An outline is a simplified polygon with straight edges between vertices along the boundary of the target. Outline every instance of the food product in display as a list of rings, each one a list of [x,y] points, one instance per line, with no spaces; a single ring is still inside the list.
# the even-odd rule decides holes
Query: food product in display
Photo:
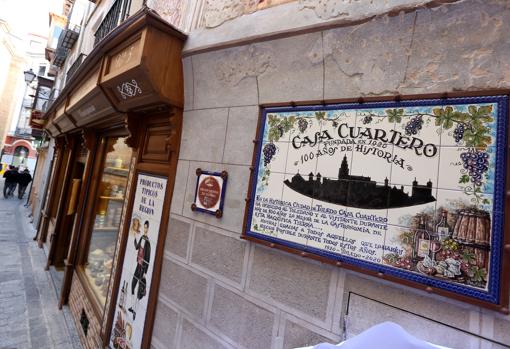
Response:
[[[88,277],[91,281],[91,286],[93,287],[100,298],[105,298],[107,294],[110,274],[113,262],[113,258],[114,246],[109,246],[104,249],[98,248],[94,249],[91,253],[90,251],[88,263],[86,267],[86,273]]]
[[[121,219],[125,190],[127,184],[132,150],[125,143],[125,138],[117,137],[108,137],[105,148],[106,152],[102,155],[102,162],[104,166],[100,175],[95,195],[94,225],[91,232],[89,249],[85,271],[90,285],[100,302],[104,305],[108,290],[115,250]]]

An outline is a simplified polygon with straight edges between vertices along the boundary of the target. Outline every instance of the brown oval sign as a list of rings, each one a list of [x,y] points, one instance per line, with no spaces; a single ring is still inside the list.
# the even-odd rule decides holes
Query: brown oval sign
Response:
[[[215,206],[218,202],[220,198],[221,194],[221,190],[220,185],[217,179],[212,176],[208,176],[200,182],[198,189],[198,198],[200,202],[203,207],[208,209]]]

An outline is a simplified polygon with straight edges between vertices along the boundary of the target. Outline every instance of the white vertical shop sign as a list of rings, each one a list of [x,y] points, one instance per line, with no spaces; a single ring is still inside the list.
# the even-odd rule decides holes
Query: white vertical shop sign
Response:
[[[134,201],[122,272],[116,304],[113,325],[110,340],[110,348],[134,349],[140,348],[142,340],[153,269],[158,240],[167,183],[167,178],[139,173],[138,177]]]

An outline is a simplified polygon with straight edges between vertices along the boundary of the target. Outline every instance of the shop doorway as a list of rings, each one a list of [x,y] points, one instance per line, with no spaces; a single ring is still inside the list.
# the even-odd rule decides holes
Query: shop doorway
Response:
[[[29,153],[29,149],[27,147],[23,146],[17,146],[15,149],[13,154],[12,165],[18,167],[27,167],[27,161]]]
[[[81,187],[84,182],[84,175],[87,158],[89,152],[81,142],[75,142],[74,156],[70,161],[69,171],[65,183],[65,187],[61,199],[63,207],[60,221],[55,231],[49,254],[49,262],[55,266],[59,271],[65,264],[65,260],[68,252],[74,225],[78,215],[77,210],[78,203],[83,199],[81,196]]]

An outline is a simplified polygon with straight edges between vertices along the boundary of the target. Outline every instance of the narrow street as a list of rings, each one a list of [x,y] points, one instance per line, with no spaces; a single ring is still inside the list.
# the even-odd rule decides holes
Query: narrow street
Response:
[[[56,289],[49,272],[44,271],[46,257],[43,249],[38,248],[37,244],[32,239],[35,232],[27,218],[29,211],[24,206],[26,199],[20,200],[16,197],[4,199],[2,194],[0,201],[0,340],[0,349],[23,348],[36,348],[40,349],[53,348],[81,348],[71,315],[66,307],[62,311],[57,308],[58,301]],[[0,184],[0,189],[3,193],[3,178]]]

